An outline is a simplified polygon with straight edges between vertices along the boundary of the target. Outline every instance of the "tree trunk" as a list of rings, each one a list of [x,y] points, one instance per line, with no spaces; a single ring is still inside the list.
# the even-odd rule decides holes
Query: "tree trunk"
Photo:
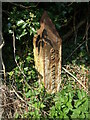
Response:
[[[2,47],[0,50],[0,120],[1,120],[3,111],[3,108],[1,107],[2,105]],[[2,32],[1,33],[2,29],[1,31],[2,27],[2,3],[0,1],[0,46],[2,43],[1,34]]]

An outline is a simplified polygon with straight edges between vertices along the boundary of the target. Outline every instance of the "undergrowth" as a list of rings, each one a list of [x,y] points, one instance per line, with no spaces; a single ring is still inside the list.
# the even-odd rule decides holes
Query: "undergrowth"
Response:
[[[6,68],[6,73],[7,77],[5,82],[3,79],[3,88],[2,92],[4,97],[3,100],[3,107],[4,111],[3,114],[3,118],[29,118],[27,119],[35,118],[33,119],[41,118],[54,119],[59,118],[57,119],[62,119],[66,118],[72,120],[73,118],[80,119],[82,118],[87,119],[89,114],[89,102],[88,95],[86,89],[88,89],[89,73],[90,61],[90,57],[88,53],[88,49],[89,45],[87,39],[87,32],[85,28],[87,28],[86,24],[82,24],[81,28],[75,29],[73,28],[83,21],[83,18],[87,18],[86,16],[86,12],[88,4],[76,3],[77,4],[71,3],[59,3],[61,4],[53,3],[46,3],[47,5],[46,9],[50,17],[55,25],[57,30],[60,34],[62,38],[62,68],[64,67],[68,72],[68,73],[62,69],[61,81],[60,90],[58,93],[52,94],[48,94],[45,89],[43,83],[40,87],[38,80],[38,74],[35,68],[33,52],[33,37],[36,33],[40,26],[39,21],[42,14],[44,10],[44,3],[26,3],[3,3],[3,36],[5,40],[5,45],[3,49],[3,58]],[[65,36],[72,27],[74,30],[69,36],[65,38]],[[15,42],[16,46],[13,45],[13,31],[15,34]],[[86,88],[85,90],[77,80],[81,81]],[[15,47],[16,52],[14,56],[13,48]],[[26,6],[30,6],[30,9],[24,7]],[[73,26],[73,22],[77,23],[75,25]],[[83,43],[85,39],[87,40]],[[75,22],[74,19],[77,21]],[[17,62],[16,64],[15,59]]]

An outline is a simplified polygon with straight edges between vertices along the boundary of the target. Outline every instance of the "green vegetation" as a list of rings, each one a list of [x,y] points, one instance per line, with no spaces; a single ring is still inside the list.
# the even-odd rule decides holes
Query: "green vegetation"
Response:
[[[89,111],[88,102],[89,101],[88,96],[86,92],[80,84],[62,69],[62,77],[61,88],[60,92],[53,94],[48,94],[45,90],[43,83],[39,87],[38,78],[38,74],[35,69],[33,51],[33,37],[36,33],[40,26],[39,22],[44,10],[47,10],[48,14],[52,20],[56,27],[56,28],[62,39],[62,66],[64,67],[80,81],[86,81],[86,87],[88,86],[89,76],[88,78],[90,63],[89,43],[90,37],[90,25],[86,24],[90,22],[90,17],[88,13],[89,9],[89,3],[32,3],[27,2],[23,3],[3,3],[2,11],[3,11],[2,17],[3,21],[3,37],[5,41],[5,45],[3,48],[3,58],[6,68],[7,77],[5,83],[7,88],[8,88],[6,100],[6,104],[11,103],[11,105],[4,107],[3,117],[8,118],[29,118],[27,119],[34,118],[48,118],[46,119],[53,118],[51,119],[59,118],[63,119],[66,118],[70,119],[77,118],[82,118],[87,119]],[[13,31],[15,35],[15,46],[13,44]],[[15,55],[13,47],[16,49]],[[12,93],[9,92],[12,91]]]

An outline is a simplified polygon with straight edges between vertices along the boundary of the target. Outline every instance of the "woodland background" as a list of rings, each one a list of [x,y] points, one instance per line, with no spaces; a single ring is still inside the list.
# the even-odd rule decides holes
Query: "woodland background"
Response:
[[[87,93],[89,80],[90,80],[89,69],[90,71],[90,12],[90,3],[51,3],[34,3],[26,2],[22,3],[18,2],[18,3],[9,2],[5,3],[3,1],[2,6],[2,24],[3,38],[5,42],[3,49],[3,59],[5,67],[5,73],[3,76],[3,107],[4,111],[3,114],[3,118],[42,118],[48,118],[46,119],[53,118],[51,119],[59,118],[63,119],[66,118],[70,119],[77,118],[88,118],[89,112],[89,98]],[[48,94],[45,90],[44,86],[40,87],[39,88],[37,73],[35,69],[33,53],[33,37],[36,33],[40,26],[39,21],[45,9],[53,22],[59,34],[62,39],[62,76],[61,91],[55,94]],[[82,83],[84,87],[78,82],[78,79]]]

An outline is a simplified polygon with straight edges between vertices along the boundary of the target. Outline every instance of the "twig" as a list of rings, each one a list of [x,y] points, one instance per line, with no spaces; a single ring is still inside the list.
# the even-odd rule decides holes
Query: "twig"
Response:
[[[69,22],[70,23],[72,19],[72,17],[67,21],[68,22],[62,25],[61,24],[61,28],[68,26]]]
[[[86,49],[89,55],[88,43],[88,22],[87,20],[87,24],[86,27],[87,25],[86,30]]]
[[[75,48],[75,49],[68,57],[67,59],[66,57],[66,61],[73,55],[75,51],[83,45],[86,41],[87,40],[83,41],[80,45],[79,43],[79,46]],[[89,37],[89,39],[90,39],[90,38]]]
[[[13,91],[16,95],[21,101],[26,103],[26,101],[17,93],[13,87],[12,86]]]
[[[4,104],[6,105],[0,105],[0,107],[5,107],[10,105],[13,104],[17,103],[17,101],[13,101],[15,102]]]
[[[6,80],[6,71],[4,63],[2,56],[3,55],[0,55],[2,64],[4,75],[4,80]],[[0,46],[0,51],[2,51],[2,49],[5,44],[1,31],[0,34],[2,40],[2,44]]]
[[[24,9],[29,9],[30,8],[37,7],[39,3],[39,2],[34,6],[25,6],[21,4],[17,4],[12,2],[9,3],[12,4],[18,7],[20,7]]]
[[[4,10],[1,11],[3,12],[9,16],[10,14],[8,11]]]
[[[5,42],[3,40],[0,46],[0,51],[2,48],[5,44]]]
[[[76,25],[75,21],[76,13],[74,13],[73,24],[73,28],[75,39],[75,43],[76,45],[77,35]]]
[[[63,67],[61,68],[67,73],[75,79],[73,80],[76,80],[86,91],[87,92],[88,92],[87,88],[81,83],[83,82],[81,82],[71,73],[66,69]]]
[[[16,95],[21,101],[25,103],[29,106],[35,109],[40,111],[41,112],[39,108],[37,108],[24,100],[15,90],[12,86],[12,88],[13,90]],[[46,111],[42,110],[42,112],[43,112],[48,115],[49,115]]]
[[[72,2],[67,5],[70,6],[75,2]]]
[[[72,35],[74,31],[73,32],[73,27],[68,33],[63,36],[63,39],[64,41]],[[76,29],[79,29],[86,21],[86,19],[85,19],[79,23],[76,27]]]
[[[90,55],[88,47],[88,34],[89,26],[88,19],[89,15],[88,17],[89,11],[89,4],[88,7],[87,13],[87,17],[86,30],[86,49],[88,54]]]

